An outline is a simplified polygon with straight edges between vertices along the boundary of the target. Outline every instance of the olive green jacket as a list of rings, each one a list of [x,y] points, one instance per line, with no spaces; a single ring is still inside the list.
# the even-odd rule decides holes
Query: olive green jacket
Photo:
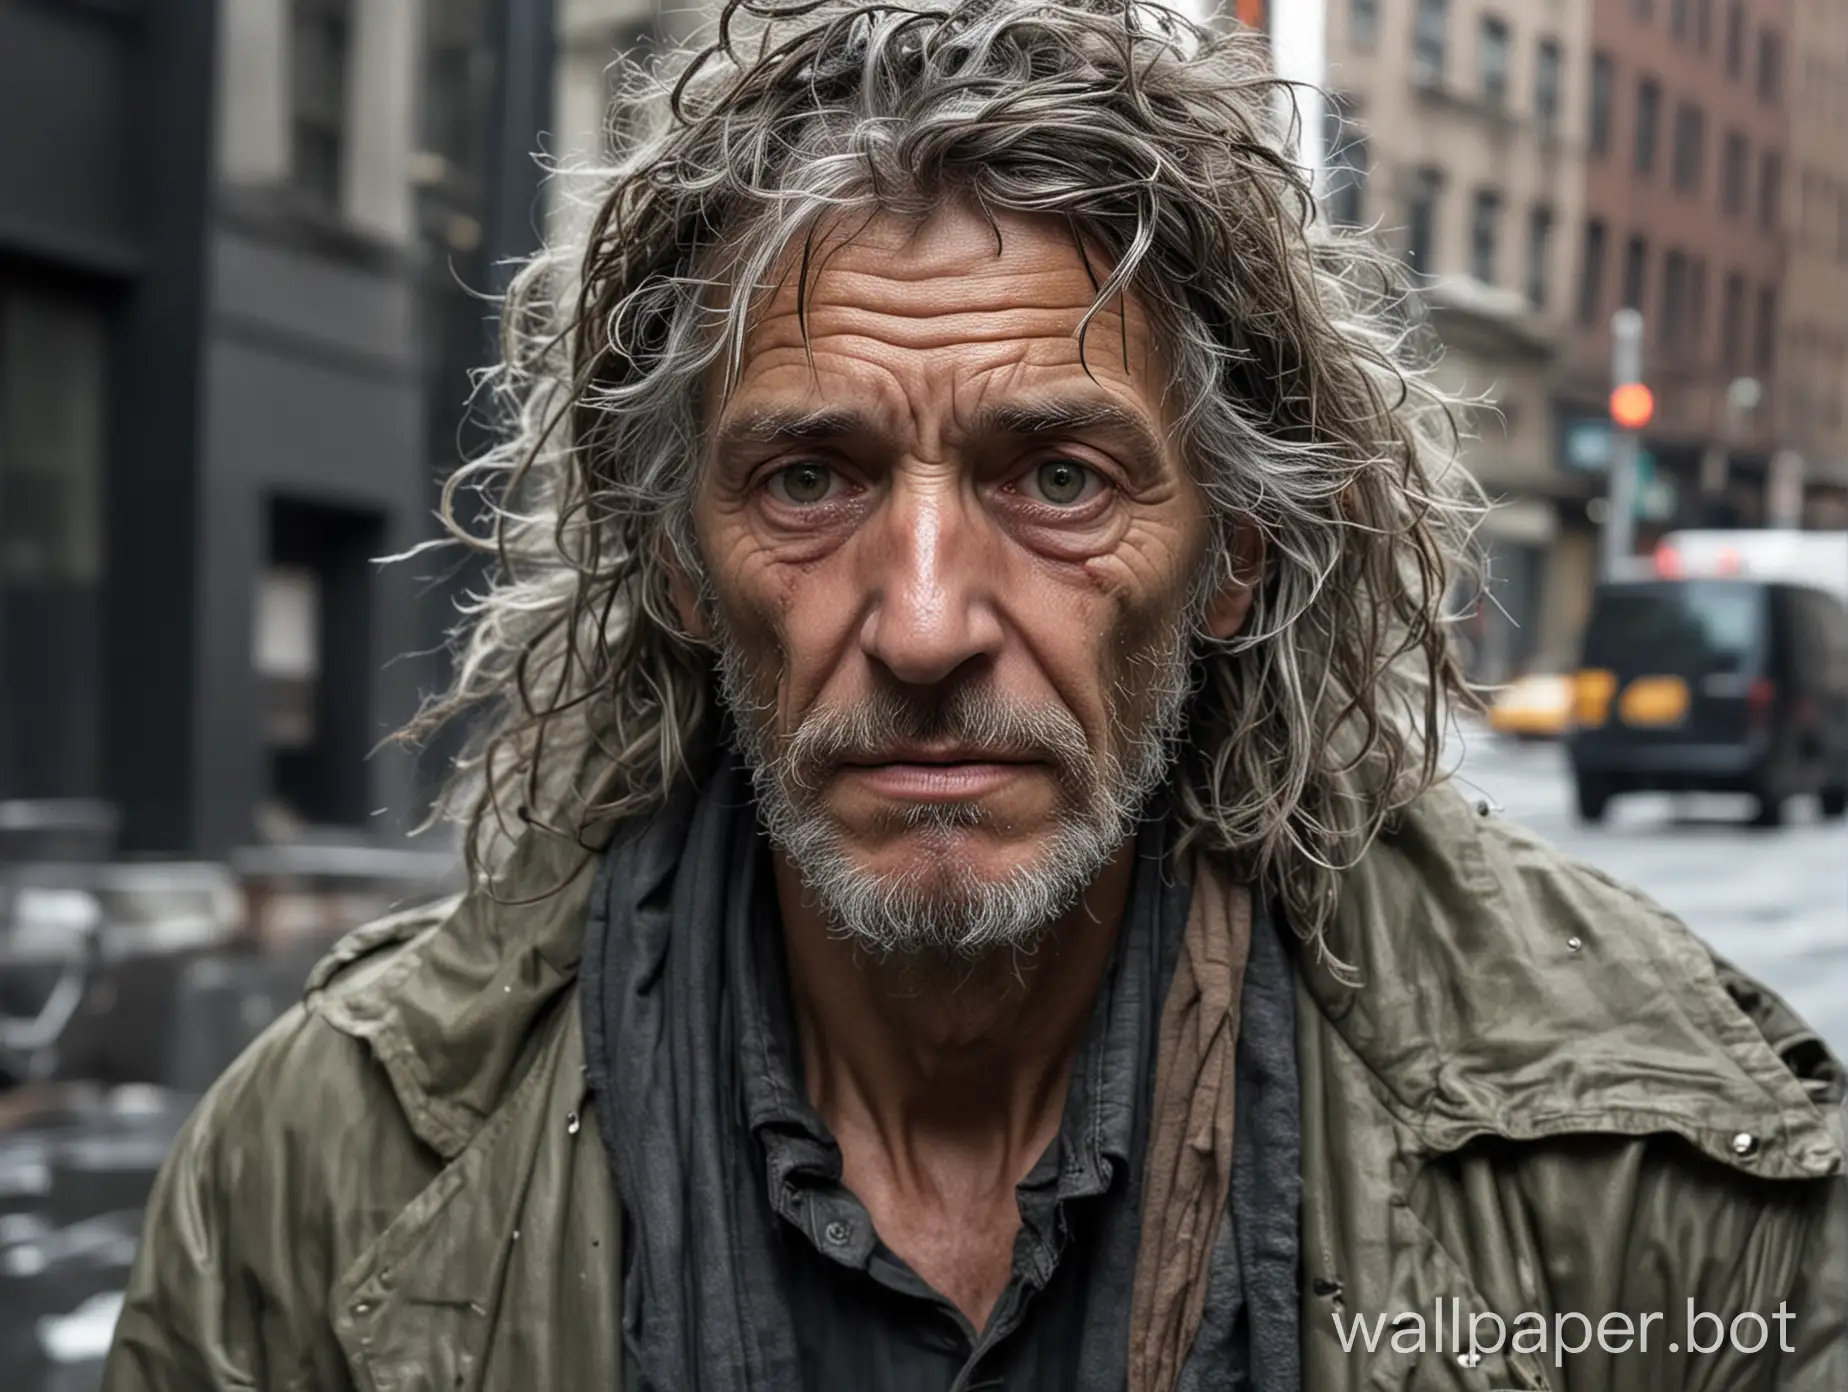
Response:
[[[1594,1392],[1848,1388],[1848,1180],[1844,1179],[1842,1070],[1779,1001],[1714,959],[1681,924],[1640,896],[1441,788],[1428,795],[1350,872],[1330,943],[1364,978],[1350,990],[1307,962],[1299,969],[1298,1047],[1303,1109],[1303,1392],[1531,1388]],[[518,886],[564,890],[524,906],[473,895],[375,923],[349,937],[315,972],[304,1001],[251,1048],[199,1106],[160,1177],[105,1378],[106,1389],[615,1389],[619,1372],[620,1210],[586,1089],[575,984],[591,871],[537,838],[517,853]],[[1466,1326],[1475,1314],[1499,1314],[1531,1345],[1543,1321],[1546,1352],[1470,1354]],[[1690,1301],[1750,1347],[1766,1335],[1762,1352],[1691,1353],[1684,1342]],[[1607,1315],[1642,1323],[1647,1351],[1607,1321],[1603,1346],[1556,1361],[1555,1321],[1575,1346]]]

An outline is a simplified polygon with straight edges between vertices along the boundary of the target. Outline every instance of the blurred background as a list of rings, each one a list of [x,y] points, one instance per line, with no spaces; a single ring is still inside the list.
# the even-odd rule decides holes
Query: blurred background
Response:
[[[193,1099],[294,998],[312,961],[348,926],[450,883],[448,842],[407,836],[453,750],[374,749],[445,675],[439,645],[471,572],[445,557],[376,564],[430,537],[439,482],[484,428],[468,411],[469,372],[492,358],[494,290],[569,206],[533,155],[593,160],[607,149],[606,100],[626,68],[702,31],[708,11],[641,0],[0,0],[0,1387],[93,1388],[153,1173]],[[1497,693],[1488,719],[1461,727],[1449,758],[1474,793],[1653,893],[1848,1047],[1848,215],[1848,5],[1805,0],[1239,0],[1218,20],[1263,28],[1281,74],[1303,80],[1301,147],[1331,218],[1382,239],[1421,277],[1448,385],[1483,396],[1464,463],[1490,492],[1487,591],[1458,595],[1470,672]]]

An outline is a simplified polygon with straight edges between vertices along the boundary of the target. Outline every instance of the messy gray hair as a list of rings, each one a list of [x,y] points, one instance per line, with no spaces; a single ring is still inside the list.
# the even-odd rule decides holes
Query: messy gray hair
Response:
[[[1290,128],[1260,37],[1210,31],[1143,0],[963,0],[915,6],[729,0],[708,46],[680,55],[675,73],[619,97],[615,123],[627,146],[602,177],[588,226],[523,266],[503,306],[503,360],[486,379],[507,425],[497,444],[449,480],[443,514],[454,540],[493,554],[492,582],[464,605],[454,680],[405,731],[414,741],[465,718],[473,734],[438,809],[465,824],[471,872],[486,882],[527,827],[596,844],[595,828],[657,807],[717,711],[711,651],[681,629],[669,577],[703,575],[690,520],[705,423],[738,374],[750,313],[781,275],[811,282],[818,245],[847,218],[924,217],[948,198],[980,211],[1058,218],[1102,269],[1094,308],[1133,293],[1168,351],[1179,443],[1212,511],[1211,564],[1232,575],[1236,527],[1256,527],[1266,555],[1248,622],[1234,641],[1199,634],[1177,809],[1186,843],[1217,853],[1276,895],[1296,932],[1319,944],[1343,871],[1394,813],[1436,779],[1443,726],[1466,690],[1447,637],[1444,607],[1472,511],[1446,476],[1457,472],[1454,415],[1434,387],[1398,265],[1363,239],[1327,230],[1288,151]],[[491,522],[478,533],[465,522],[469,494],[485,496]]]

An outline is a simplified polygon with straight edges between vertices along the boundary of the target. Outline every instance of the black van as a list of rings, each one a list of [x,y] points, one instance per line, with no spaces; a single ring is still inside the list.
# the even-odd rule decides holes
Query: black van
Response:
[[[1567,740],[1580,818],[1601,821],[1611,797],[1631,790],[1748,792],[1757,798],[1756,825],[1778,825],[1789,797],[1815,793],[1827,818],[1848,812],[1848,607],[1824,590],[1786,583],[1704,578],[1608,583],[1596,591],[1575,688],[1573,729]]]

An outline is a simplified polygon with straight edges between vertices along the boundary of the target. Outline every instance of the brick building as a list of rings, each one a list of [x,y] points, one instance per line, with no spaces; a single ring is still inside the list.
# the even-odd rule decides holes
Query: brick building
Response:
[[[1373,226],[1424,278],[1434,327],[1445,342],[1445,383],[1484,402],[1467,423],[1473,436],[1463,460],[1499,505],[1482,533],[1491,569],[1491,600],[1475,606],[1464,627],[1479,678],[1496,681],[1537,663],[1562,660],[1576,633],[1556,619],[1573,611],[1589,580],[1595,545],[1585,510],[1590,482],[1559,464],[1552,395],[1557,361],[1572,329],[1573,230],[1583,223],[1590,0],[1329,0],[1327,80],[1331,105],[1327,182],[1329,211],[1341,221]]]
[[[1566,458],[1595,475],[1604,467],[1613,313],[1626,306],[1644,314],[1646,375],[1657,395],[1657,418],[1646,434],[1641,537],[1674,523],[1753,524],[1763,519],[1764,476],[1790,422],[1790,398],[1783,388],[1788,214],[1795,175],[1791,150],[1792,17],[1790,0],[1611,0],[1591,6],[1585,216],[1576,231],[1575,331],[1559,382]]]
[[[1848,137],[1848,8],[1831,0],[1794,0],[1788,89],[1791,112],[1790,157],[1794,180],[1794,207],[1789,221],[1784,320],[1779,351],[1781,416],[1788,444],[1802,460],[1809,494],[1805,520],[1810,526],[1848,527]]]

